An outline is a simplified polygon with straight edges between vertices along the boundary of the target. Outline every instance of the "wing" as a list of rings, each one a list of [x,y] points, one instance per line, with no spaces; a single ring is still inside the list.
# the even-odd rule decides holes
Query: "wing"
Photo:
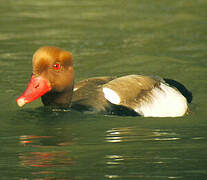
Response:
[[[102,85],[107,83],[116,78],[114,77],[94,77],[96,78],[91,78],[84,80],[81,81],[76,84],[75,84],[73,93],[72,104],[72,108],[79,109],[87,110],[100,111],[105,111],[106,108],[108,104],[107,100],[104,97],[104,95],[102,89],[101,90]]]
[[[129,76],[124,76],[113,80],[104,85],[103,84],[103,89],[104,95],[107,100],[113,104],[120,105],[131,109],[135,109],[140,106],[142,101],[149,102],[151,101],[150,94],[152,90],[154,87],[158,87],[160,83],[160,81],[151,77],[147,76],[137,75],[127,75]]]
[[[171,87],[167,84],[161,79],[151,77],[147,76],[134,75],[126,76],[112,80],[103,86],[103,90],[105,98],[110,102],[114,104],[126,107],[135,111],[139,114],[146,117],[174,117],[183,116],[186,112],[188,108],[187,101],[185,97],[175,88]]]

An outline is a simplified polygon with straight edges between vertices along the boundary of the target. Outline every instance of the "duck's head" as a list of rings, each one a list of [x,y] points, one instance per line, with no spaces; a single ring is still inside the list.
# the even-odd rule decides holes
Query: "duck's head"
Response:
[[[32,76],[24,93],[17,99],[17,103],[20,107],[27,103],[31,102],[36,99],[42,96],[49,94],[59,94],[59,96],[58,100],[52,99],[52,101],[57,101],[63,99],[60,94],[65,94],[64,97],[64,101],[67,101],[68,104],[70,100],[72,95],[74,77],[73,62],[72,54],[69,52],[56,47],[50,46],[46,46],[40,48],[34,53],[32,62],[33,66],[33,71]]]

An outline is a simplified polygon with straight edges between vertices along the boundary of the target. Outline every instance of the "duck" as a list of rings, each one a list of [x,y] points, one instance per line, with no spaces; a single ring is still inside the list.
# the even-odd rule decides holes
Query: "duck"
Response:
[[[110,76],[94,77],[83,80],[75,84],[74,81],[74,75],[73,58],[70,52],[54,46],[44,46],[37,49],[33,56],[32,63],[33,69],[31,78],[23,94],[16,99],[18,106],[21,107],[41,97],[42,103],[46,106],[65,108],[69,108],[81,111],[85,111],[109,114],[123,115],[121,114],[149,117],[180,117],[185,115],[188,111],[188,100],[176,86],[172,86],[171,84],[176,84],[174,80],[167,80],[154,76],[132,74],[119,77]]]

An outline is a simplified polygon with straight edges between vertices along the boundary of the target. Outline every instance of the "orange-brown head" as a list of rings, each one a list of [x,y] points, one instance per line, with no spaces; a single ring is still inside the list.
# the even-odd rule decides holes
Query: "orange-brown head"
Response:
[[[23,95],[17,98],[17,105],[21,106],[34,100],[44,95],[48,96],[48,94],[58,93],[58,96],[48,99],[49,103],[44,100],[43,101],[44,104],[69,104],[72,96],[73,85],[74,79],[73,60],[72,55],[70,52],[63,50],[57,47],[49,46],[45,46],[40,48],[34,53],[32,62],[33,64],[33,74],[27,88],[23,94]]]

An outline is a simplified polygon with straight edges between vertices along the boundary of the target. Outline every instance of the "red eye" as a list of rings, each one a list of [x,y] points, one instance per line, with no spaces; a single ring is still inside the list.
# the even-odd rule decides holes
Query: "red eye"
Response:
[[[60,64],[57,63],[53,65],[53,69],[58,70],[60,69]]]

